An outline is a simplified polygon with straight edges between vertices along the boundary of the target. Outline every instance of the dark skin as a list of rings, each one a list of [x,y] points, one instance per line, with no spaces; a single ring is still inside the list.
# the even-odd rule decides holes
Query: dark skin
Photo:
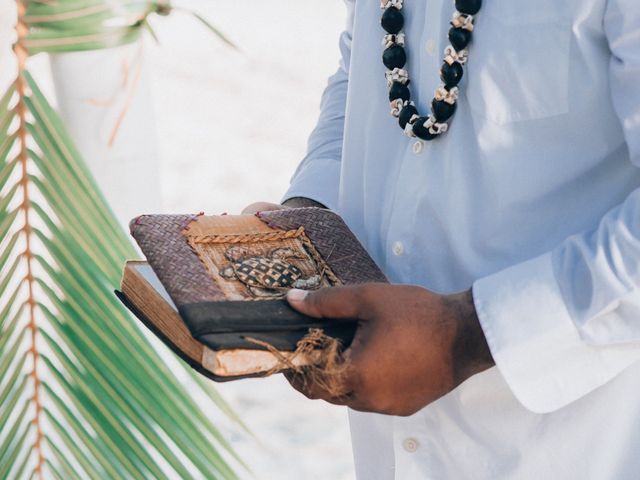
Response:
[[[345,405],[355,410],[401,416],[411,415],[448,393],[470,377],[491,367],[494,363],[476,312],[471,291],[450,295],[440,295],[418,286],[409,285],[366,284],[355,286],[325,288],[312,292],[290,291],[287,298],[291,306],[302,313],[319,318],[329,318],[338,321],[358,321],[359,325],[352,343],[343,356],[350,366],[343,380],[344,395],[333,397],[320,386],[291,373],[284,373],[293,387],[311,399],[321,399],[334,404]],[[315,206],[324,207],[310,199],[294,198],[281,205],[262,203],[253,204],[243,211],[248,214],[268,210]]]

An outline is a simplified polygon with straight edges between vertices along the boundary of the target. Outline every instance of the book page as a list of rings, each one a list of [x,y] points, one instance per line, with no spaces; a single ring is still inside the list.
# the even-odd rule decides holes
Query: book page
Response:
[[[161,295],[161,296],[171,307],[171,308],[177,312],[177,308],[164,287],[161,283],[151,267],[147,264],[142,264],[138,263],[133,266],[139,274],[140,273],[143,277],[154,290]]]

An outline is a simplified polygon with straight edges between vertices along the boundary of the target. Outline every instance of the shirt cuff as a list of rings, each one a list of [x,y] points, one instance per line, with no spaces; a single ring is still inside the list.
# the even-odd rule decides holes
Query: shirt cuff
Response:
[[[513,266],[490,276],[477,280],[473,286],[474,301],[479,319],[497,367],[517,399],[528,409],[537,413],[546,413],[562,408],[610,380],[640,358],[640,347],[632,344],[625,345],[596,346],[587,344],[581,337],[566,307],[554,274],[551,252],[539,257]]]
[[[320,203],[329,209],[336,211],[337,209],[340,176],[341,162],[334,159],[324,158],[319,158],[311,161],[303,162],[298,169],[292,179],[291,184],[281,201],[282,202],[295,197],[302,197],[310,199]]]

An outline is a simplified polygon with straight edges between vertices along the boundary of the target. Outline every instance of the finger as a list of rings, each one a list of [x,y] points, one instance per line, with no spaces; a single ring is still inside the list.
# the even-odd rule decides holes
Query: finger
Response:
[[[246,207],[242,212],[242,214],[255,214],[262,211],[267,211],[278,210],[286,208],[284,206],[272,203],[264,202],[256,202]]]
[[[348,392],[338,396],[332,395],[321,386],[311,380],[303,374],[288,370],[283,372],[284,375],[294,389],[306,396],[308,398],[314,400],[322,400],[335,405],[339,405],[343,406],[354,400],[354,392]]]
[[[353,286],[349,287],[338,287],[324,288],[313,292],[296,289],[289,290],[286,298],[291,306],[298,311],[309,316],[317,318],[346,319],[357,320],[362,318],[363,307],[360,291],[362,287]]]
[[[311,381],[308,377],[303,374],[291,371],[286,371],[283,373],[293,388],[304,395],[308,398],[314,400],[319,399],[326,400],[332,397],[328,392],[320,387],[317,383]]]

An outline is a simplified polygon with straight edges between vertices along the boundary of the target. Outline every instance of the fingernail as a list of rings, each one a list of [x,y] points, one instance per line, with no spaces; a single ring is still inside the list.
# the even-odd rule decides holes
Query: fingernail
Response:
[[[290,301],[296,302],[300,302],[304,301],[304,300],[308,294],[308,291],[303,290],[299,289],[292,289],[287,292],[287,299]]]

